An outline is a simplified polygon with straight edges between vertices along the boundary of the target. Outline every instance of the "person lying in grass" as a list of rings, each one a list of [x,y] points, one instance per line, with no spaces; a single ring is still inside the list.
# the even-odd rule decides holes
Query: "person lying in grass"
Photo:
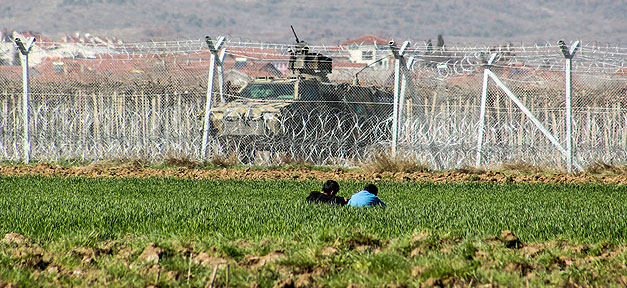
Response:
[[[313,191],[306,197],[306,201],[313,203],[326,203],[342,205],[347,205],[348,199],[344,197],[336,196],[336,195],[339,190],[339,185],[336,181],[332,180],[327,180],[323,185],[322,191]]]
[[[367,184],[364,189],[352,195],[349,200],[347,204],[349,206],[355,207],[374,206],[386,207],[386,204],[377,196],[378,192],[378,188],[373,184]]]

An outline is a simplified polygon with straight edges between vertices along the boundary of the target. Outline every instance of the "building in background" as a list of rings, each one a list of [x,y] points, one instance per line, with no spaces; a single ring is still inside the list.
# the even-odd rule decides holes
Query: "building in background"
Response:
[[[392,66],[390,64],[392,60],[390,56],[391,54],[388,44],[390,40],[373,35],[367,35],[362,37],[345,41],[340,46],[349,52],[350,61],[354,63],[364,63],[362,64],[370,65],[377,61],[380,61],[377,63],[372,67],[376,70],[381,69],[388,69]]]

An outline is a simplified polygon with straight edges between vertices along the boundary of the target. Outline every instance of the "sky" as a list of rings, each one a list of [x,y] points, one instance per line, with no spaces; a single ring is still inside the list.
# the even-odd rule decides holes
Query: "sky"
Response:
[[[57,39],[78,32],[115,37],[130,41],[189,39],[199,39],[207,35],[222,35],[249,40],[291,43],[293,36],[289,26],[293,25],[303,39],[313,42],[332,44],[370,34],[401,40],[425,41],[429,39],[436,39],[438,34],[443,34],[447,42],[473,43],[478,42],[555,42],[559,39],[626,43],[627,39],[627,0],[544,0],[510,1],[479,0],[471,1],[447,0],[434,1],[330,0],[305,1],[297,0],[233,0],[227,1],[203,0],[174,0],[165,2],[157,0],[0,0],[0,28],[21,31],[29,30],[43,33]]]

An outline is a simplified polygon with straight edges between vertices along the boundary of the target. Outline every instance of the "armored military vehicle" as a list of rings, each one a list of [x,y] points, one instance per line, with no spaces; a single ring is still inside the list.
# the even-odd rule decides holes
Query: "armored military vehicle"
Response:
[[[295,142],[319,143],[332,136],[346,144],[366,141],[359,135],[350,135],[356,126],[360,132],[381,119],[391,116],[392,106],[392,94],[371,86],[362,86],[346,83],[332,83],[326,76],[332,72],[332,59],[318,53],[310,52],[307,43],[298,39],[295,32],[296,44],[290,52],[288,67],[291,73],[285,77],[278,78],[268,77],[259,77],[247,83],[225,103],[219,104],[211,110],[212,135],[223,140],[243,140],[248,146],[255,142],[259,145],[285,146]],[[378,115],[377,121],[372,119]]]

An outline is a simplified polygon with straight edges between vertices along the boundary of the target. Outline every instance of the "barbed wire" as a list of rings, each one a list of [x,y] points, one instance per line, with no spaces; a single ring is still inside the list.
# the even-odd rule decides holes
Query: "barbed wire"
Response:
[[[560,47],[549,43],[542,45],[518,46],[513,45],[499,46],[447,46],[440,48],[429,48],[423,45],[416,44],[406,50],[408,55],[427,56],[444,59],[448,57],[469,58],[478,58],[481,53],[512,53],[508,56],[523,59],[527,58],[550,57],[561,58]],[[123,44],[104,44],[61,42],[36,42],[39,46],[52,48],[49,50],[56,50],[61,47],[69,46],[100,51],[104,54],[118,55],[123,54],[164,54],[193,53],[207,50],[206,43],[200,39],[195,40],[129,43]],[[225,47],[229,49],[246,48],[264,50],[260,52],[249,51],[253,54],[257,53],[264,56],[288,56],[293,44],[279,43],[245,42],[238,42],[226,39]],[[596,44],[585,44],[580,47],[578,56],[583,56],[589,59],[609,59],[624,62],[627,55],[627,49],[619,46],[604,46]],[[364,47],[372,50],[372,45],[360,45],[349,48],[342,45],[332,46],[313,46],[308,47],[316,52],[335,53],[346,55],[351,50],[358,50]],[[390,50],[385,44],[373,47],[377,50]]]

